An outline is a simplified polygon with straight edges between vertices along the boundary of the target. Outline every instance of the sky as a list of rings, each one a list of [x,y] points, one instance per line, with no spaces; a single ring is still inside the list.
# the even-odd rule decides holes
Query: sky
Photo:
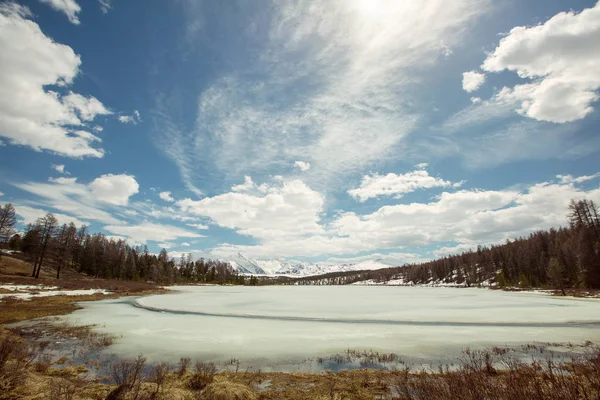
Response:
[[[258,259],[353,262],[375,259],[393,266],[422,261],[526,235],[537,230],[565,225],[569,200],[589,198],[600,203],[600,45],[600,2],[577,0],[420,0],[306,0],[269,2],[180,0],[143,2],[115,0],[24,0],[0,2],[0,202],[15,205],[21,227],[52,211],[61,224],[70,222],[136,245],[146,245],[154,253],[165,247],[172,256],[191,251],[194,256],[225,259],[238,253]]]

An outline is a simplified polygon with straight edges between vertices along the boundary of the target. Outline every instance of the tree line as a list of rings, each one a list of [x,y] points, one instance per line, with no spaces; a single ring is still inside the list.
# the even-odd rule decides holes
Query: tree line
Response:
[[[38,278],[43,267],[52,266],[56,272],[56,279],[60,278],[61,271],[68,268],[87,275],[101,278],[127,280],[148,281],[166,285],[181,283],[250,284],[254,281],[238,274],[236,270],[228,263],[216,260],[199,259],[194,261],[191,254],[183,255],[179,261],[169,257],[167,250],[162,249],[158,255],[150,253],[147,246],[131,246],[125,240],[108,237],[101,233],[90,233],[86,225],[77,228],[74,223],[59,225],[52,212],[37,219],[35,223],[27,225],[22,236],[15,231],[16,221],[14,207],[10,204],[0,207],[0,243],[7,243],[10,249],[20,251],[32,262],[32,277]]]
[[[161,284],[186,283],[209,283],[259,285],[270,284],[321,285],[342,285],[371,280],[379,283],[399,278],[406,284],[457,284],[466,286],[493,285],[501,287],[551,287],[563,291],[567,288],[589,288],[600,289],[600,221],[598,207],[592,200],[571,201],[569,208],[567,227],[536,232],[501,245],[479,246],[474,250],[428,262],[387,268],[373,271],[361,271],[339,272],[303,278],[242,276],[229,263],[213,260],[193,260],[191,254],[183,255],[177,262],[169,257],[165,248],[157,255],[151,254],[146,246],[131,246],[123,240],[106,237],[101,233],[90,234],[86,225],[78,229],[73,223],[60,226],[51,212],[26,227],[23,237],[15,233],[16,218],[13,205],[0,206],[0,243],[8,242],[10,248],[23,251],[33,264],[32,276],[39,277],[42,266],[50,263],[55,267],[57,279],[65,267],[93,276],[105,278],[152,281]]]
[[[406,284],[457,284],[466,286],[493,285],[501,287],[548,287],[563,291],[567,288],[587,288],[600,289],[600,222],[598,207],[592,200],[571,201],[568,214],[568,227],[536,232],[501,245],[478,246],[476,250],[463,252],[462,254],[444,257],[433,261],[371,271],[332,273],[319,276],[290,279],[284,279],[279,283],[302,285],[342,285],[371,280],[375,282],[386,282],[393,279],[399,279]]]

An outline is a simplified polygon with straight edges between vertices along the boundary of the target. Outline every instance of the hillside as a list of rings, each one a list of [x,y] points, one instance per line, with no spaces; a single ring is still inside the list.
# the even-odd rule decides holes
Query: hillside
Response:
[[[519,238],[501,245],[479,246],[476,251],[469,251],[425,263],[368,271],[330,273],[319,276],[306,277],[287,281],[288,284],[329,285],[340,285],[360,283],[367,284],[423,285],[456,286],[538,287],[551,288],[563,291],[568,288],[587,289],[600,289],[600,222],[592,202],[581,201],[571,204],[569,220],[570,227],[536,232],[525,238]]]

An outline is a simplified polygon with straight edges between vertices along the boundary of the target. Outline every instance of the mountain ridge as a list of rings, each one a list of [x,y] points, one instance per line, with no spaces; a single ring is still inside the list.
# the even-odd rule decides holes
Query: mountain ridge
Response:
[[[240,252],[237,255],[221,259],[220,261],[227,262],[239,273],[243,274],[273,276],[286,276],[301,277],[325,274],[335,272],[345,272],[365,270],[374,270],[393,267],[390,265],[382,263],[377,259],[362,261],[358,263],[337,263],[327,262],[315,263],[303,261],[291,262],[280,261],[276,259],[264,260],[258,260],[249,257]]]

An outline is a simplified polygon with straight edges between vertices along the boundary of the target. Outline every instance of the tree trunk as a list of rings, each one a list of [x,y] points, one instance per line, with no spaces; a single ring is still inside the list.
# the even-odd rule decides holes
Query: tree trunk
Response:
[[[49,234],[45,239],[42,249],[40,259],[35,276],[36,280],[37,278],[38,280],[41,269],[42,263],[45,253],[49,238]]]

